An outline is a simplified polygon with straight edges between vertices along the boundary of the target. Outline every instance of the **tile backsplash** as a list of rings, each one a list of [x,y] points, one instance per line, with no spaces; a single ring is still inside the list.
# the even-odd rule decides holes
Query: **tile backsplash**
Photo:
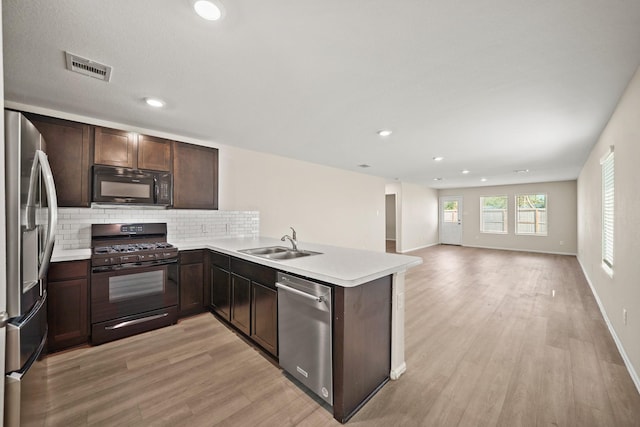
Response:
[[[153,209],[122,209],[100,208],[59,208],[56,241],[56,246],[62,249],[81,249],[90,247],[91,237],[91,223],[125,223],[166,222],[168,232],[167,241],[179,242],[191,239],[199,239],[232,236],[257,236],[259,232],[259,211],[178,210],[174,209],[161,210]]]

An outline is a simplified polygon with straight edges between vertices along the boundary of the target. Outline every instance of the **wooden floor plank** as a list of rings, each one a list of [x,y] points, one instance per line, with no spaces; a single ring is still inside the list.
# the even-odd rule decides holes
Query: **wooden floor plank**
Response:
[[[406,374],[384,386],[347,424],[355,427],[432,426],[640,426],[640,397],[623,363],[575,257],[447,246],[441,245],[414,252],[425,262],[406,273]],[[328,406],[293,382],[268,358],[207,312],[181,321],[176,325],[95,347],[87,347],[48,356],[45,360],[48,370],[47,426],[177,426],[338,426]]]

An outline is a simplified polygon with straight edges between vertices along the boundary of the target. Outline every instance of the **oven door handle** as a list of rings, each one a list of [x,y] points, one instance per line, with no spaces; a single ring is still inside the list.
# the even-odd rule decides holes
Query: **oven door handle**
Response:
[[[114,325],[108,326],[105,327],[105,330],[113,330],[142,323],[154,320],[168,316],[168,313],[159,314],[150,316],[137,319],[126,321],[121,322]]]
[[[169,259],[154,261],[145,261],[133,263],[118,264],[114,265],[102,266],[96,266],[92,267],[92,273],[107,273],[115,271],[132,270],[142,268],[164,267],[168,265],[177,263],[178,262],[177,258],[173,258]]]

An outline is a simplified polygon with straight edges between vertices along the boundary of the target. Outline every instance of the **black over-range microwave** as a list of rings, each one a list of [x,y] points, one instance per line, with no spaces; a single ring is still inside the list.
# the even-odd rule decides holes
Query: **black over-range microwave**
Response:
[[[173,181],[172,174],[168,172],[152,171],[97,165],[93,165],[93,183],[92,202],[100,204],[120,204],[162,206],[171,206],[173,201]]]

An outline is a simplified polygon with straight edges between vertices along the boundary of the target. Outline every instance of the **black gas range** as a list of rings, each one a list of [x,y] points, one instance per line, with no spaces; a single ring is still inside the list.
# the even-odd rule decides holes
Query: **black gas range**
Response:
[[[91,230],[92,234],[91,277],[91,302],[92,344],[99,344],[171,324],[176,323],[177,319],[178,287],[177,269],[178,249],[167,242],[167,223],[120,224],[93,224]]]
[[[161,264],[176,261],[178,256],[178,249],[166,241],[166,223],[145,223],[141,224],[92,224],[92,253],[91,260],[93,272],[116,270],[127,268],[134,268],[141,265]]]

